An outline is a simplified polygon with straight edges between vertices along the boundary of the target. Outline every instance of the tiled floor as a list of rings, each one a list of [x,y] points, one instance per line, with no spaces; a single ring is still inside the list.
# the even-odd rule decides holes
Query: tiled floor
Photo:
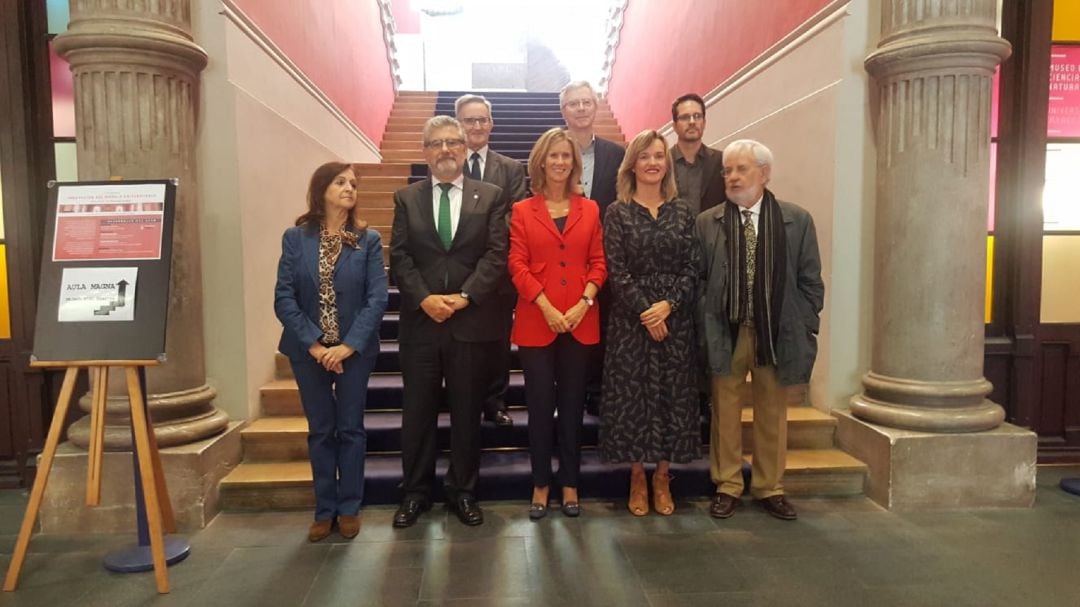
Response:
[[[1028,510],[893,514],[866,500],[795,500],[801,519],[793,524],[774,520],[749,503],[727,522],[708,518],[705,501],[680,503],[676,516],[632,518],[619,503],[587,502],[581,519],[567,519],[555,511],[538,524],[527,521],[525,502],[486,504],[486,524],[467,529],[442,510],[432,510],[411,530],[391,529],[392,508],[367,508],[362,531],[351,543],[337,537],[312,546],[305,541],[308,513],[225,514],[218,517],[208,528],[191,536],[192,556],[170,569],[171,595],[156,595],[151,574],[117,575],[101,568],[102,554],[133,541],[128,535],[34,536],[18,592],[0,594],[0,605],[65,605],[122,607],[127,605],[270,606],[450,605],[671,606],[680,605],[917,606],[1080,605],[1080,499],[1056,489],[1061,476],[1080,476],[1080,468],[1040,468],[1037,506]],[[25,492],[0,492],[0,572],[6,571],[26,497]]]

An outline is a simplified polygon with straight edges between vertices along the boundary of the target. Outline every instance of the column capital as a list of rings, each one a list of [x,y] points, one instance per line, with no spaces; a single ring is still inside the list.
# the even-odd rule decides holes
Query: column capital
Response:
[[[945,70],[970,69],[992,73],[996,66],[1011,54],[1011,45],[999,36],[996,27],[996,3],[992,0],[975,0],[944,2],[940,0],[887,0],[882,7],[882,37],[877,49],[865,61],[866,70],[876,78],[886,80],[915,72],[932,72]]]
[[[194,42],[191,32],[190,0],[154,3],[128,3],[120,9],[115,1],[99,0],[81,0],[73,3],[68,30],[57,36],[55,41],[56,51],[70,64],[74,73],[89,65],[110,64],[135,68],[173,71],[193,81],[207,65],[207,53]]]

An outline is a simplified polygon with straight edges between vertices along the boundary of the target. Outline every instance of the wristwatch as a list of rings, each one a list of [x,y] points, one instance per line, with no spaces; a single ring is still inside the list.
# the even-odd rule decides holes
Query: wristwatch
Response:
[[[470,301],[470,297],[468,293],[463,291],[459,292],[460,297],[461,297],[467,301]]]
[[[594,306],[595,301],[593,298],[587,297],[589,296],[583,294],[580,299],[586,302],[586,304],[590,307]]]
[[[673,300],[669,299],[667,300],[671,308],[672,313],[673,312],[677,311],[679,307],[677,302]]]

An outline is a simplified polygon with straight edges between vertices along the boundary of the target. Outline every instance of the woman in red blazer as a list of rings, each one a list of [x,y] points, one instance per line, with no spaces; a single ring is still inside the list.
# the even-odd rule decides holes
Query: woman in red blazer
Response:
[[[584,409],[586,376],[591,349],[600,341],[600,322],[595,297],[607,276],[598,204],[581,196],[582,161],[578,145],[565,130],[554,128],[543,134],[533,147],[527,164],[534,196],[513,205],[508,270],[518,293],[512,336],[524,368],[531,461],[534,488],[529,517],[534,521],[546,516],[552,473],[551,460],[554,436],[558,433],[559,457],[558,483],[562,488],[562,512],[572,518],[580,514],[577,490],[580,465],[580,439]]]

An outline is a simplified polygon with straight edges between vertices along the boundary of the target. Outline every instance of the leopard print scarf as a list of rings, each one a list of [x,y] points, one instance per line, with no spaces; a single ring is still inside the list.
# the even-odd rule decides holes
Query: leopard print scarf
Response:
[[[331,233],[323,226],[320,232],[320,240],[318,262],[320,314],[319,324],[323,334],[319,341],[327,346],[336,345],[341,342],[338,314],[334,284],[334,269],[343,245],[348,245],[357,249],[358,237],[356,233],[343,229],[335,233]]]

